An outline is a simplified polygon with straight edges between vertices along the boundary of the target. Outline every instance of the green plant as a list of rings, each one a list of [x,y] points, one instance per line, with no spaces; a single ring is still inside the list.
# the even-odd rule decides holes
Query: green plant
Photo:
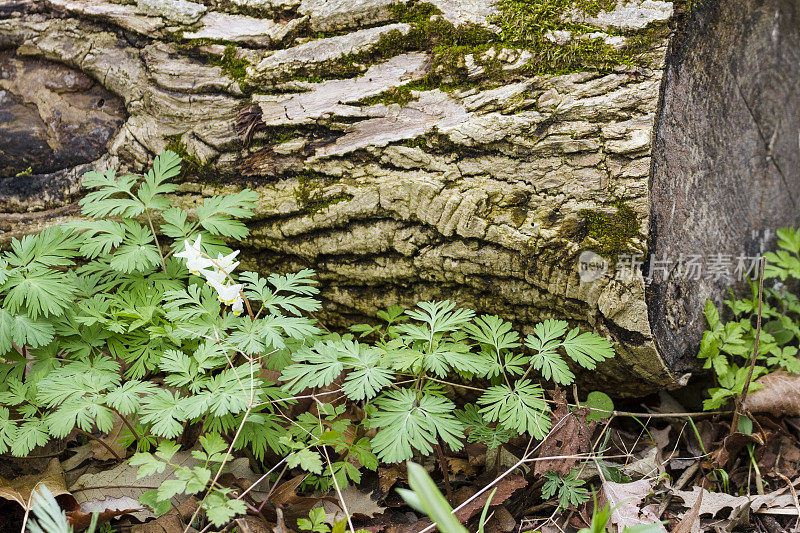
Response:
[[[233,440],[217,469],[218,473],[231,452],[248,446],[256,458],[263,458],[268,445],[278,453],[288,451],[278,441],[285,431],[275,404],[288,400],[279,387],[261,378],[263,367],[278,364],[292,342],[303,342],[320,332],[312,320],[301,314],[318,309],[311,271],[265,278],[244,271],[235,281],[236,255],[224,242],[244,238],[248,230],[240,219],[251,216],[256,194],[250,190],[208,198],[191,213],[172,205],[167,196],[178,188],[168,180],[178,175],[180,159],[172,152],[163,152],[144,176],[117,176],[113,171],[86,174],[83,183],[90,190],[81,203],[83,219],[15,240],[0,261],[0,347],[4,383],[0,398],[0,451],[23,456],[52,439],[65,437],[74,431],[94,439],[93,431],[110,432],[117,416],[129,430],[124,440],[144,452],[163,438],[158,450],[170,449],[188,424],[201,423],[207,442],[216,433],[228,435]],[[232,503],[223,492],[211,487],[206,493],[202,505],[213,522],[241,509],[240,502]],[[210,479],[182,479],[194,493],[205,489]],[[162,487],[161,497],[170,489]]]
[[[181,446],[166,440],[162,440],[154,454],[140,452],[131,457],[130,464],[138,467],[137,479],[162,472],[167,468],[171,469],[174,475],[163,482],[157,490],[148,491],[140,498],[141,502],[153,508],[158,515],[166,513],[171,507],[170,499],[180,494],[193,495],[205,490],[211,481],[216,478],[222,464],[226,461],[228,444],[217,433],[209,433],[198,438],[203,450],[192,450],[192,455],[199,463],[190,467],[170,462]],[[211,522],[217,526],[222,526],[237,515],[246,513],[246,505],[242,500],[229,498],[230,489],[216,487],[212,483],[201,505]]]
[[[755,318],[758,311],[758,282],[750,279],[750,297],[736,298],[731,291],[731,298],[724,302],[732,319],[724,323],[719,312],[710,300],[706,303],[705,312],[708,328],[702,337],[698,357],[704,360],[704,368],[713,370],[718,385],[709,389],[710,398],[704,401],[704,409],[717,409],[742,392],[748,377],[749,359],[755,350]],[[752,379],[780,369],[793,373],[800,373],[800,360],[797,356],[800,336],[800,299],[779,282],[771,288],[765,288],[762,315],[764,322],[760,337]],[[800,280],[800,231],[789,228],[777,231],[779,251],[765,254],[766,264],[764,274],[765,280],[778,278],[781,282],[791,279]],[[758,388],[758,383],[751,383],[750,392]]]
[[[406,503],[415,509],[426,514],[431,520],[435,522],[438,530],[443,533],[464,533],[468,531],[453,514],[453,510],[443,495],[438,489],[433,481],[421,465],[408,461],[407,466],[409,484],[412,490],[404,489],[396,489]],[[480,517],[478,531],[483,533],[488,511],[493,497],[497,489],[493,489],[487,500]]]
[[[380,462],[395,463],[446,446],[458,451],[467,438],[495,447],[522,433],[541,440],[550,430],[550,410],[539,377],[558,385],[572,385],[575,366],[591,369],[614,354],[609,341],[552,319],[539,323],[524,340],[506,320],[457,308],[453,302],[424,302],[408,312],[396,306],[378,314],[384,325],[358,325],[348,334],[324,332],[309,315],[320,308],[312,270],[264,276],[254,272],[237,272],[239,251],[228,246],[249,234],[242,220],[251,216],[258,195],[249,189],[206,199],[191,211],[172,205],[181,158],[168,151],[155,158],[153,168],[141,176],[91,172],[83,178],[89,191],[80,204],[84,218],[14,240],[0,258],[0,357],[0,452],[23,456],[54,438],[96,439],[121,423],[126,428],[120,442],[134,450],[133,462],[142,477],[169,469],[171,476],[141,500],[161,513],[177,494],[197,494],[205,518],[218,527],[246,509],[242,493],[218,483],[234,453],[246,454],[263,463],[277,456],[287,469],[306,473],[302,488],[338,491],[361,478],[363,469],[375,470]],[[458,407],[447,395],[448,389],[474,377],[489,381],[475,403]],[[192,448],[185,427],[199,425],[201,450],[193,449],[194,463],[189,466],[173,461],[179,447]],[[300,414],[294,416],[289,408],[301,398],[313,403]],[[600,401],[600,410],[614,405]]]
[[[73,529],[69,524],[65,515],[52,493],[44,484],[40,484],[33,493],[33,503],[32,510],[33,518],[28,523],[26,529],[28,533],[72,533]],[[98,519],[98,513],[94,513],[89,526],[83,533],[92,533],[96,530]]]
[[[588,501],[590,495],[589,491],[585,486],[585,481],[578,478],[578,472],[574,468],[565,477],[553,472],[544,473],[545,482],[542,488],[542,494],[544,499],[549,499],[558,494],[559,504],[559,508],[565,509],[571,506],[576,507]]]
[[[305,531],[309,531],[313,533],[329,533],[331,529],[325,522],[326,516],[324,509],[320,508],[314,508],[309,511],[308,518],[301,518],[297,520],[298,529]]]
[[[472,440],[480,438],[495,446],[514,436],[527,433],[541,440],[550,429],[550,409],[544,397],[544,389],[529,376],[534,369],[558,384],[572,384],[574,376],[561,352],[570,360],[587,369],[594,369],[597,363],[614,355],[609,341],[591,333],[582,333],[576,328],[570,330],[566,322],[552,319],[539,323],[524,341],[532,356],[514,350],[522,345],[519,334],[513,331],[510,323],[489,315],[474,317],[473,311],[456,308],[454,302],[421,302],[416,310],[404,312],[407,319],[398,323],[398,309],[392,310],[383,315],[391,320],[373,347],[351,340],[319,342],[299,349],[281,375],[287,392],[296,393],[307,388],[328,386],[341,376],[343,393],[353,401],[369,401],[367,425],[380,429],[372,441],[372,448],[382,462],[398,462],[410,459],[414,451],[429,455],[441,441],[454,450],[460,450],[468,425]],[[456,405],[445,396],[446,379],[452,373],[467,379],[489,378],[492,383],[477,400],[477,405],[469,406],[460,414],[455,413]],[[363,335],[376,333],[373,327],[360,326],[355,329]],[[397,383],[396,378],[406,379],[404,384]]]

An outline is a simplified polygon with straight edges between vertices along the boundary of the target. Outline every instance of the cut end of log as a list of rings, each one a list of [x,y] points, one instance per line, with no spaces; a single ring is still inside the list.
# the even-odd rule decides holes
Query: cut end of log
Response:
[[[647,269],[654,269],[653,281],[647,288],[649,318],[654,338],[667,366],[677,372],[694,370],[701,336],[707,325],[702,311],[708,298],[720,308],[729,286],[742,279],[742,270],[757,276],[756,258],[774,246],[776,229],[798,225],[800,185],[800,61],[800,12],[792,2],[774,1],[764,3],[737,1],[729,2],[704,2],[673,43],[665,71],[663,99],[655,132],[651,186],[651,225]],[[747,13],[747,24],[742,24],[742,14]]]

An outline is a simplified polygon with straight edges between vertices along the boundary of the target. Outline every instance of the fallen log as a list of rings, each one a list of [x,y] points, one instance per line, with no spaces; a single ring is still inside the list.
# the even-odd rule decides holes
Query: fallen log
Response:
[[[514,320],[524,333],[545,317],[560,317],[611,338],[619,356],[584,380],[619,394],[637,394],[676,386],[696,368],[695,355],[704,325],[702,310],[707,297],[719,304],[729,286],[771,242],[776,228],[798,223],[800,100],[800,13],[790,0],[676,2],[641,0],[612,2],[433,0],[430,4],[375,0],[137,0],[0,0],[0,225],[4,239],[74,216],[81,174],[92,167],[140,171],[165,147],[180,153],[188,163],[176,201],[191,206],[199,197],[248,186],[260,192],[259,208],[244,246],[247,267],[265,272],[315,268],[322,283],[323,321],[338,326],[369,317],[387,305],[442,298]]]

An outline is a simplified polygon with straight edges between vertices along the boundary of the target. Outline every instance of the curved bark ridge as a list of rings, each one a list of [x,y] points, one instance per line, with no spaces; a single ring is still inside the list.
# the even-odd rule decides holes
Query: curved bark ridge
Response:
[[[125,119],[125,113],[120,99],[87,75],[58,63],[14,57],[11,53],[0,51],[0,178],[13,178],[0,180],[0,210],[6,211],[33,207],[44,209],[58,205],[78,194],[77,177],[73,167],[94,161],[104,153],[106,143],[114,136]]]
[[[575,263],[581,251],[589,249],[610,258],[619,253],[646,253],[649,213],[648,185],[652,135],[674,3],[655,0],[612,1],[444,0],[408,4],[385,0],[218,0],[143,0],[121,3],[100,0],[44,0],[43,5],[16,1],[0,10],[0,45],[14,49],[17,57],[39,57],[69,65],[94,78],[124,101],[127,119],[97,164],[139,169],[165,148],[172,148],[190,162],[177,202],[194,203],[203,195],[241,186],[255,187],[262,195],[247,245],[252,269],[284,270],[311,265],[320,275],[329,320],[361,317],[389,304],[447,297],[482,311],[515,318],[523,328],[547,316],[562,315],[622,342],[619,356],[604,371],[610,387],[633,375],[664,385],[667,372],[652,343],[642,279],[615,280],[612,272],[593,283],[580,283]]]

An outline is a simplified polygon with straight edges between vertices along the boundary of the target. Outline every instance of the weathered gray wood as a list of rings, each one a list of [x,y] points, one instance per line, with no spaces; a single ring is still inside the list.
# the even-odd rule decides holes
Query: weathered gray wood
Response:
[[[76,165],[140,170],[167,146],[178,147],[191,158],[194,175],[182,184],[175,201],[190,205],[200,197],[246,186],[258,189],[261,198],[243,254],[247,267],[267,271],[313,267],[322,281],[323,319],[337,326],[370,315],[386,305],[444,298],[513,320],[526,332],[542,318],[561,317],[612,338],[620,355],[586,379],[619,393],[637,393],[678,385],[682,372],[694,369],[692,351],[699,338],[703,298],[722,294],[718,283],[657,282],[648,288],[643,271],[636,270],[630,279],[616,279],[613,262],[617,254],[706,253],[715,238],[732,250],[750,230],[788,225],[797,214],[784,192],[796,190],[798,177],[797,16],[790,0],[704,2],[689,26],[654,34],[633,65],[598,71],[535,75],[525,69],[532,52],[506,44],[455,58],[461,81],[442,88],[417,83],[442,67],[432,49],[403,48],[386,55],[386,36],[410,35],[416,23],[396,20],[395,0],[203,0],[140,0],[138,4],[96,0],[0,0],[0,47],[16,58],[40,58],[66,65],[120,97],[125,120],[96,161],[90,155],[62,170],[70,175],[73,193],[55,195],[64,185],[36,175],[0,177],[3,239],[74,215]],[[546,38],[559,43],[595,38],[615,47],[625,47],[639,28],[678,23],[672,1],[621,0],[614,10],[587,14],[575,8],[562,16],[590,24],[584,32],[553,31]],[[498,7],[488,0],[435,0],[440,19],[496,31]],[[591,282],[580,279],[577,260],[587,249],[602,253],[611,262],[607,272]],[[22,190],[38,182],[43,190],[8,202],[3,191]]]
[[[732,278],[740,256],[756,257],[774,244],[775,229],[800,223],[800,46],[800,6],[795,2],[776,0],[749,2],[739,0],[730,2],[706,2],[673,46],[666,70],[664,95],[655,137],[651,195],[652,209],[651,260],[697,254],[706,258],[706,268],[718,253],[733,259]],[[700,311],[709,297],[720,307],[731,279],[706,272],[696,280],[675,269],[667,279],[658,274],[648,290],[651,328],[669,367],[679,370],[692,370],[705,322]]]

